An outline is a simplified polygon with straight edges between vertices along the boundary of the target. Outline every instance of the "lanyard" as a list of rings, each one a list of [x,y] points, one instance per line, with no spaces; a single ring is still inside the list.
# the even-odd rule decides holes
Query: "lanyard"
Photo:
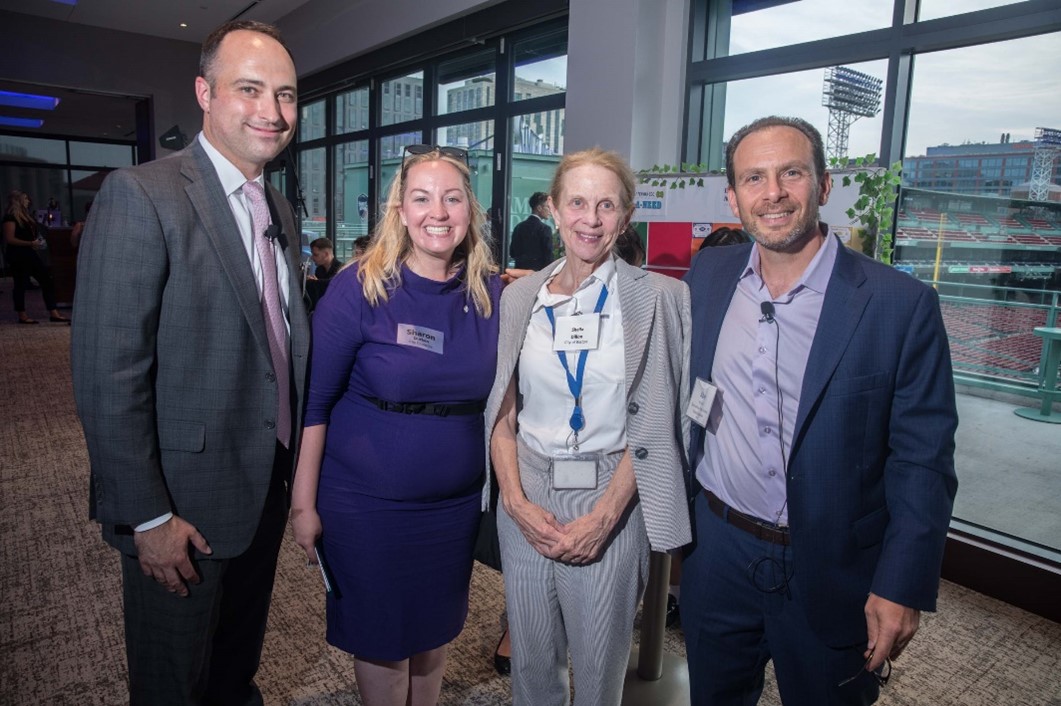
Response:
[[[577,439],[578,433],[585,425],[581,396],[584,379],[585,367],[589,350],[584,349],[579,352],[576,368],[576,374],[572,376],[564,351],[556,351],[566,375],[569,389],[574,399],[575,403],[569,422],[571,428],[575,436],[575,448],[577,449]],[[602,284],[602,288],[593,312],[595,314],[601,314],[608,295],[607,285]],[[553,307],[547,306],[545,310],[551,325],[554,339],[556,328]]]

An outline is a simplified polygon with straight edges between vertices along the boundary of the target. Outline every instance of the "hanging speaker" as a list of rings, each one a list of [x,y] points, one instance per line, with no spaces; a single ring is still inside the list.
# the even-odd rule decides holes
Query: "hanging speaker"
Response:
[[[177,125],[176,124],[159,137],[159,142],[160,146],[166,149],[173,150],[179,150],[184,148],[187,144],[187,138]]]

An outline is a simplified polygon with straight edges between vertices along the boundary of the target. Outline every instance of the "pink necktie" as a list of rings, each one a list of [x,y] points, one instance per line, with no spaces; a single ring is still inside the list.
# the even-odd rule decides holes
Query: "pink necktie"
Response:
[[[270,216],[263,186],[255,181],[247,181],[243,187],[243,192],[250,205],[254,232],[253,239],[262,267],[263,278],[261,302],[267,329],[267,337],[278,389],[278,406],[276,424],[276,437],[287,449],[290,445],[291,423],[288,337],[279,293],[276,263],[272,239],[265,235],[270,223]]]

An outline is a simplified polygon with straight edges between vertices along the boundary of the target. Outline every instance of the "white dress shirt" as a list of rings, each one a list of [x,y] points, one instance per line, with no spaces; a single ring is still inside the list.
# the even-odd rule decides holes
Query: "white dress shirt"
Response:
[[[519,390],[523,398],[523,405],[518,415],[519,434],[530,449],[547,456],[572,451],[574,437],[569,422],[575,403],[568,385],[566,373],[553,347],[553,328],[544,309],[552,305],[556,319],[578,313],[591,314],[600,296],[602,284],[608,287],[608,295],[601,313],[598,348],[588,351],[582,394],[582,407],[586,426],[578,433],[579,453],[609,453],[623,451],[626,446],[625,358],[622,320],[615,262],[610,258],[582,282],[572,296],[552,293],[547,287],[567,263],[561,262],[539,290],[519,359]],[[578,352],[565,352],[572,376],[577,374]]]

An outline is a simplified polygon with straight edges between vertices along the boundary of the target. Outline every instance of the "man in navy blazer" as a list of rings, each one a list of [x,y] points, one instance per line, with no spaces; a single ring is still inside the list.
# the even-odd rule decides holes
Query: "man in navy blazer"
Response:
[[[920,610],[935,610],[941,560],[957,482],[952,461],[957,420],[949,349],[935,291],[922,282],[845,248],[817,217],[832,188],[819,132],[803,120],[768,116],[739,130],[727,144],[727,200],[755,243],[702,251],[686,276],[692,294],[692,359],[695,479],[695,541],[683,565],[682,608],[693,704],[754,704],[762,691],[766,661],[772,660],[784,704],[873,704],[895,660],[917,630]]]
[[[74,390],[91,462],[90,513],[102,526],[105,540],[120,551],[131,706],[173,704],[262,704],[262,696],[252,681],[259,664],[279,549],[287,517],[287,485],[297,453],[310,331],[301,298],[295,218],[290,204],[264,179],[263,168],[291,141],[297,121],[296,69],[274,26],[241,19],[219,27],[205,40],[195,93],[203,114],[203,130],[188,148],[166,158],[114,172],[104,182],[86,226],[79,259],[71,351]]]

